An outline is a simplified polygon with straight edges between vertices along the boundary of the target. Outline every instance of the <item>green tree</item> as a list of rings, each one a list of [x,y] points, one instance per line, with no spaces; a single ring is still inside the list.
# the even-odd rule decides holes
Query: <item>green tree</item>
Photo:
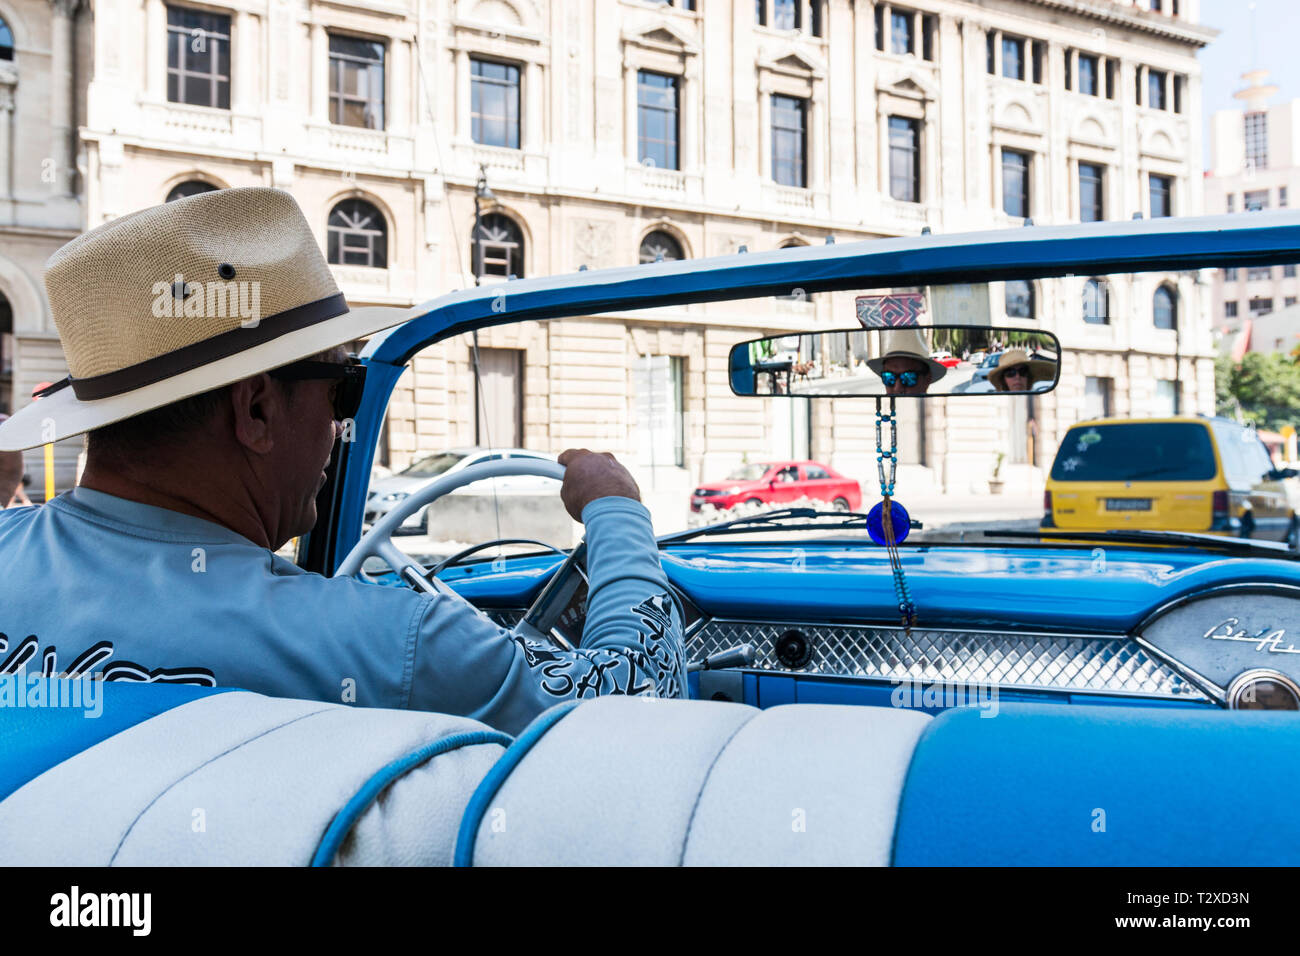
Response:
[[[1280,353],[1247,353],[1239,365],[1233,366],[1230,359],[1222,356],[1216,363],[1216,409],[1219,414],[1235,416],[1239,407],[1242,418],[1260,428],[1277,431],[1284,425],[1300,422],[1300,366],[1290,356]]]

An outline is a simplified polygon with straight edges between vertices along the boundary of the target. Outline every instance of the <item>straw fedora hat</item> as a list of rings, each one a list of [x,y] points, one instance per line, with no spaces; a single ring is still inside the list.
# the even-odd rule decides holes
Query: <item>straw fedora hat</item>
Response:
[[[290,363],[412,319],[419,310],[392,308],[349,309],[300,207],[287,192],[255,186],[214,191],[128,214],[83,234],[58,250],[47,263],[44,284],[71,375],[38,393],[40,397],[0,425],[0,450],[20,450],[74,436]]]
[[[886,351],[879,357],[867,360],[867,367],[878,375],[883,371],[884,361],[892,357],[902,357],[923,362],[930,370],[930,383],[938,381],[946,374],[947,368],[931,358],[930,350],[919,328],[882,332],[882,346]]]
[[[987,378],[998,391],[1006,391],[1005,382],[1005,373],[1009,368],[1020,365],[1028,365],[1030,373],[1030,386],[1042,381],[1055,379],[1057,367],[1056,363],[1041,359],[1031,359],[1023,349],[1012,349],[1003,352],[1000,357],[997,366],[989,372]]]

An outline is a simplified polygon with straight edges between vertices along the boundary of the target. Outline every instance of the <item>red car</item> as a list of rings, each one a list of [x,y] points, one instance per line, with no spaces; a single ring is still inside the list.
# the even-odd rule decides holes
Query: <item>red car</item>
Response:
[[[843,476],[828,466],[815,461],[777,461],[744,465],[729,475],[727,480],[703,485],[695,489],[691,498],[691,511],[700,511],[705,504],[718,509],[729,509],[739,504],[789,504],[803,498],[829,503],[836,511],[859,510],[862,498],[858,481]]]

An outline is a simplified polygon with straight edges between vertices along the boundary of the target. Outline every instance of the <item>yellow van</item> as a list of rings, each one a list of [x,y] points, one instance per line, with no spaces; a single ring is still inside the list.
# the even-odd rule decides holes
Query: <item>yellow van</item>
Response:
[[[1297,521],[1300,492],[1295,469],[1277,470],[1254,430],[1228,419],[1204,417],[1174,417],[1142,419],[1100,419],[1079,423],[1069,429],[1058,450],[1045,489],[1043,529],[1192,531],[1287,541],[1293,549],[1300,550],[1300,525]]]

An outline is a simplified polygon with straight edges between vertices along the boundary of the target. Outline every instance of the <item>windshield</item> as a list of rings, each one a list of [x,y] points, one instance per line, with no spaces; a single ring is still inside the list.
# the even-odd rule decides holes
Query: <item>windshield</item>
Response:
[[[1053,480],[1069,482],[1186,481],[1202,481],[1214,478],[1217,471],[1214,452],[1206,426],[1201,423],[1134,423],[1090,425],[1070,429],[1062,442],[1051,471]]]
[[[726,476],[728,480],[755,481],[761,479],[770,466],[766,464],[748,464],[731,472]]]
[[[418,460],[398,473],[410,477],[434,477],[443,473],[465,458],[464,454],[448,453],[443,453]]]
[[[834,393],[834,384],[876,380],[880,335],[861,332],[869,320],[900,315],[926,325],[973,326],[979,334],[925,336],[913,364],[928,367],[936,387],[922,397],[897,397],[894,496],[923,528],[913,530],[909,543],[972,541],[985,530],[1155,530],[1226,533],[1238,528],[1243,499],[1232,498],[1230,516],[1211,488],[1177,489],[1175,483],[1214,479],[1217,447],[1206,424],[1253,408],[1216,371],[1215,340],[1226,353],[1236,347],[1239,326],[1214,321],[1216,270],[1072,276],[960,285],[863,289],[757,297],[496,325],[475,344],[467,332],[417,352],[392,395],[377,462],[403,474],[436,474],[460,459],[448,449],[518,448],[553,456],[571,447],[610,452],[633,473],[657,534],[667,535],[766,511],[805,507],[833,515],[868,511],[881,500],[881,451],[891,450],[887,428],[877,449],[876,399]],[[568,549],[583,538],[549,479],[512,478],[459,490],[432,510],[410,518],[396,544],[427,557],[498,537],[530,538]],[[1257,484],[1268,463],[1288,464],[1284,417],[1238,444],[1224,467]],[[728,360],[733,347],[768,337],[749,353],[764,392],[747,397],[733,393]],[[1085,482],[1166,482],[1169,492],[1110,491],[1095,499],[1070,498]],[[1283,540],[1288,521],[1255,503],[1254,537]],[[806,531],[820,538],[868,540],[862,529]],[[397,505],[379,495],[366,511],[369,524]],[[794,529],[763,532],[727,541],[799,538]],[[1043,332],[1056,335],[1060,352],[1034,344]],[[796,462],[763,482],[772,462]]]

